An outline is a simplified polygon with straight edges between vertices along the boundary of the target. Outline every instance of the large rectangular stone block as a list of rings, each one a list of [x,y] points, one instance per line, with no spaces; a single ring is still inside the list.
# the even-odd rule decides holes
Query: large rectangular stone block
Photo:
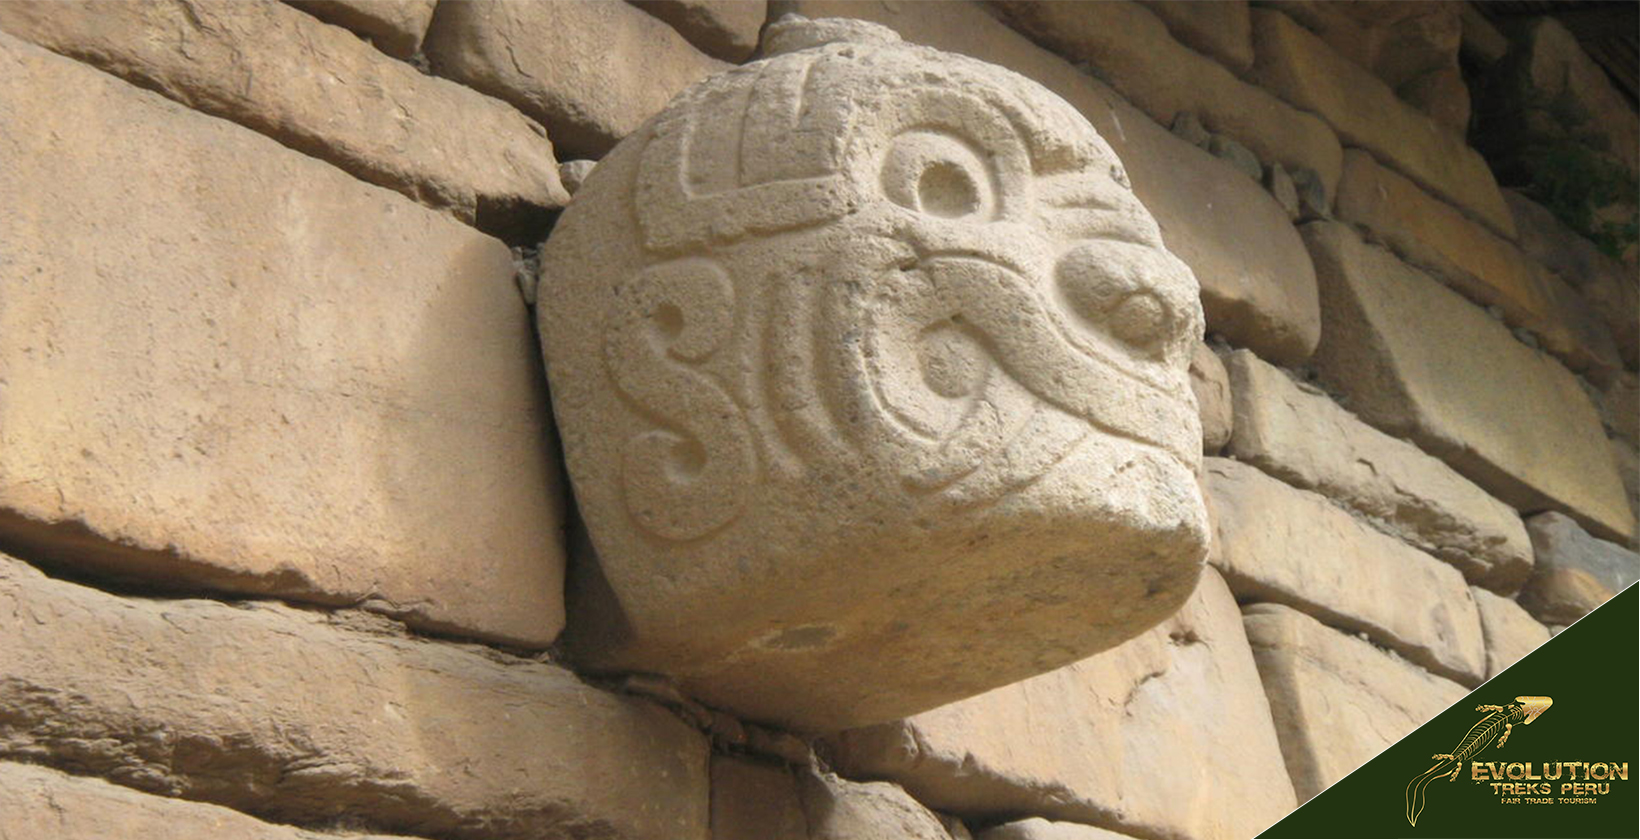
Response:
[[[1337,204],[1337,217],[1364,226],[1409,262],[1426,269],[1481,306],[1498,306],[1507,322],[1537,334],[1544,347],[1575,369],[1609,371],[1620,366],[1615,346],[1605,328],[1563,281],[1529,261],[1515,245],[1467,218],[1454,207],[1430,195],[1408,179],[1374,162],[1371,155],[1356,149],[1348,149]]]
[[[1214,58],[1238,75],[1249,69],[1253,61],[1253,54],[1248,0],[1220,0],[1216,2],[1173,2],[1169,0],[1141,0],[1144,7],[1163,20],[1171,34],[1179,41],[1193,49]]]
[[[700,52],[667,23],[625,2],[506,2],[502,0],[471,0],[443,5],[425,38],[424,49],[436,73],[508,102],[545,124],[565,158],[599,158],[690,84],[731,66]]]
[[[1323,339],[1314,360],[1323,377],[1347,395],[1352,412],[1392,435],[1410,438],[1498,498],[1525,512],[1550,508],[1565,511],[1601,533],[1626,539],[1635,529],[1621,482],[1612,464],[1596,410],[1574,376],[1557,362],[1517,341],[1506,327],[1458,295],[1337,223],[1312,223],[1301,229],[1315,262],[1322,293]]]
[[[119,838],[165,838],[169,840],[342,840],[339,836],[268,823],[224,807],[151,795],[92,778],[71,775],[35,765],[0,762],[0,837],[9,840],[115,840]],[[384,835],[349,834],[346,840],[394,840]]]
[[[711,840],[953,840],[940,819],[897,786],[887,782],[853,782],[807,768],[797,768],[746,757],[715,755],[711,761]]]
[[[737,63],[746,61],[756,49],[761,29],[767,17],[767,4],[765,0],[628,0],[635,5],[671,25],[692,44],[706,54],[725,61]]]
[[[1303,390],[1279,370],[1244,349],[1226,357],[1234,415],[1228,453],[1293,486],[1325,495],[1425,551],[1455,565],[1469,580],[1503,592],[1512,592],[1523,583],[1531,570],[1532,550],[1521,516],[1442,462],[1409,443],[1380,432],[1322,394]]]
[[[1468,689],[1384,653],[1366,642],[1332,629],[1289,607],[1273,604],[1254,604],[1244,609],[1245,628],[1280,737],[1281,747],[1299,802],[1305,802],[1468,694]]]
[[[923,802],[960,816],[1003,817],[1024,813],[1100,825],[1142,837],[1246,838],[1293,808],[1276,741],[1233,598],[1217,574],[1208,569],[1191,601],[1175,616],[1137,640],[1077,664],[894,723],[843,733],[832,741],[837,767],[847,775],[895,780]],[[1189,773],[1168,772],[1179,767],[1193,768]]]
[[[111,778],[144,791],[223,805],[270,820],[315,824],[363,817],[376,830],[478,840],[567,840],[594,836],[625,840],[707,840],[708,747],[702,735],[656,704],[595,690],[559,667],[450,643],[415,640],[407,635],[346,629],[336,616],[262,603],[235,606],[211,601],[128,599],[53,579],[0,555],[0,740],[0,757],[44,763]]]
[[[1610,332],[1625,365],[1632,369],[1640,364],[1640,319],[1633,314],[1640,310],[1640,289],[1631,270],[1599,249],[1595,244],[1569,228],[1548,210],[1515,190],[1505,190],[1504,195],[1516,222],[1520,249],[1569,283],[1585,297]]]
[[[41,558],[177,589],[202,587],[380,609],[428,629],[532,646],[550,644],[562,624],[561,500],[540,364],[508,248],[467,226],[231,123],[199,114],[84,65],[0,34],[0,126],[11,158],[30,163],[0,169],[0,380],[0,535]]]
[[[793,11],[810,17],[852,16],[892,27],[909,41],[978,58],[1008,68],[1037,81],[1076,107],[1120,156],[1135,193],[1156,218],[1168,249],[1189,265],[1199,281],[1209,332],[1220,333],[1237,346],[1252,348],[1265,358],[1296,365],[1307,359],[1319,340],[1319,319],[1312,268],[1281,207],[1266,192],[1231,165],[1178,138],[1106,86],[997,21],[978,3],[958,2],[896,6],[847,0],[776,0],[771,16]]]
[[[1241,81],[1229,69],[1175,41],[1160,18],[1132,0],[1082,0],[1041,3],[1028,0],[992,0],[1003,17],[1032,38],[1076,62],[1085,62],[1092,71],[1158,122],[1169,126],[1179,113],[1194,113],[1209,130],[1238,139],[1266,163],[1279,163],[1289,170],[1308,169],[1317,174],[1330,200],[1340,173],[1341,153],[1338,138],[1318,116],[1292,107],[1258,86]]]
[[[493,234],[538,241],[549,213],[569,200],[557,174],[553,148],[541,126],[504,104],[462,86],[422,74],[409,64],[388,58],[354,36],[275,0],[211,3],[119,2],[51,2],[0,2],[0,30],[86,62],[201,111],[242,124],[292,148],[330,162],[360,178],[451,212]]]
[[[1238,601],[1268,601],[1292,606],[1348,631],[1366,633],[1370,638],[1440,675],[1467,684],[1478,684],[1485,675],[1485,647],[1475,603],[1460,573],[1396,539],[1369,528],[1315,494],[1294,489],[1252,467],[1227,459],[1209,458],[1203,471],[1217,538],[1210,560],[1222,570]]]
[[[1514,224],[1493,176],[1481,155],[1466,145],[1462,136],[1399,99],[1389,86],[1370,71],[1344,57],[1281,12],[1256,8],[1252,14],[1256,58],[1251,77],[1286,101],[1322,116],[1346,145],[1364,148],[1434,193],[1461,208],[1507,238],[1514,238]]]
[[[1473,592],[1479,611],[1487,649],[1487,678],[1491,679],[1548,640],[1550,636],[1548,628],[1536,620],[1523,608],[1513,600],[1476,587]]]

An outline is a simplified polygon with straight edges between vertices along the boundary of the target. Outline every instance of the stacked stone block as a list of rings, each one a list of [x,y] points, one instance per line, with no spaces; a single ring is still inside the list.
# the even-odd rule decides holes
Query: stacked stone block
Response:
[[[1640,402],[1635,254],[1593,234],[1632,219],[1633,207],[1607,201],[1579,219],[1541,193],[1554,176],[1530,150],[1573,142],[1633,175],[1635,114],[1553,20],[1495,28],[1466,3],[868,2],[821,0],[516,3],[430,0],[251,0],[229,4],[0,2],[0,143],[20,165],[0,176],[0,648],[0,834],[23,837],[494,838],[610,837],[667,840],[1088,840],[1249,838],[1639,578]],[[586,593],[610,586],[580,510],[598,504],[564,480],[560,439],[590,433],[578,419],[556,429],[532,314],[575,311],[564,285],[537,281],[538,249],[585,180],[589,196],[633,180],[615,150],[699,82],[776,51],[768,24],[788,13],[872,21],[915,43],[1000,65],[1050,90],[1096,130],[1165,246],[1198,281],[1206,329],[1179,341],[1178,382],[1193,395],[1209,515],[1208,566],[1150,581],[1189,600],[1139,636],[1088,658],[1061,650],[1021,669],[1031,677],[937,707],[959,679],[907,657],[859,649],[860,668],[825,675],[905,718],[837,731],[847,714],[782,676],[726,690],[586,659],[576,632],[621,630],[631,616]],[[673,633],[711,637],[737,609],[732,599],[682,599]],[[793,605],[820,594],[856,610],[880,589],[904,591],[859,574],[861,593],[790,588]],[[741,711],[777,694],[798,711],[777,720]],[[988,569],[1037,558],[951,551]],[[607,228],[587,234],[591,254],[624,247]],[[819,618],[773,638],[804,644]],[[643,597],[672,598],[665,573]]]

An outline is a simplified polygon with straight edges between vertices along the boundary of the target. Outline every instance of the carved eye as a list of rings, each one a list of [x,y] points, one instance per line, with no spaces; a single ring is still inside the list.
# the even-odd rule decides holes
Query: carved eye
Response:
[[[1070,309],[1089,322],[1099,326],[1124,343],[1147,352],[1157,352],[1171,333],[1175,315],[1166,301],[1152,289],[1153,281],[1147,278],[1147,272],[1160,270],[1148,249],[1124,243],[1107,242],[1079,245],[1060,258],[1055,271],[1058,287]]]
[[[995,216],[995,189],[993,168],[967,143],[951,135],[929,130],[917,130],[898,135],[885,158],[881,173],[882,186],[886,196],[896,204],[923,214],[948,219],[978,218],[988,220]]]

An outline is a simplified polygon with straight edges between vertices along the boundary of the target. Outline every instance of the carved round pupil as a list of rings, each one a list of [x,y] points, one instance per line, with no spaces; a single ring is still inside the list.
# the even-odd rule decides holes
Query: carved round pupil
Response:
[[[971,214],[979,208],[979,197],[977,188],[969,174],[958,165],[947,161],[937,161],[929,164],[923,171],[918,183],[917,192],[922,212],[944,218],[957,218]]]
[[[983,349],[955,323],[945,321],[924,331],[919,349],[923,380],[934,393],[947,398],[958,398],[977,392],[983,382],[986,361]]]

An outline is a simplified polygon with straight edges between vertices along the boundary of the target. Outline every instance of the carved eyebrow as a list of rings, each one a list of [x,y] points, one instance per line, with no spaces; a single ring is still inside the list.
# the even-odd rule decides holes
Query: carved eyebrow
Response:
[[[1038,201],[1048,207],[1105,210],[1125,210],[1123,198],[1128,189],[1117,183],[1107,175],[1085,169],[1036,177],[1035,185]]]

